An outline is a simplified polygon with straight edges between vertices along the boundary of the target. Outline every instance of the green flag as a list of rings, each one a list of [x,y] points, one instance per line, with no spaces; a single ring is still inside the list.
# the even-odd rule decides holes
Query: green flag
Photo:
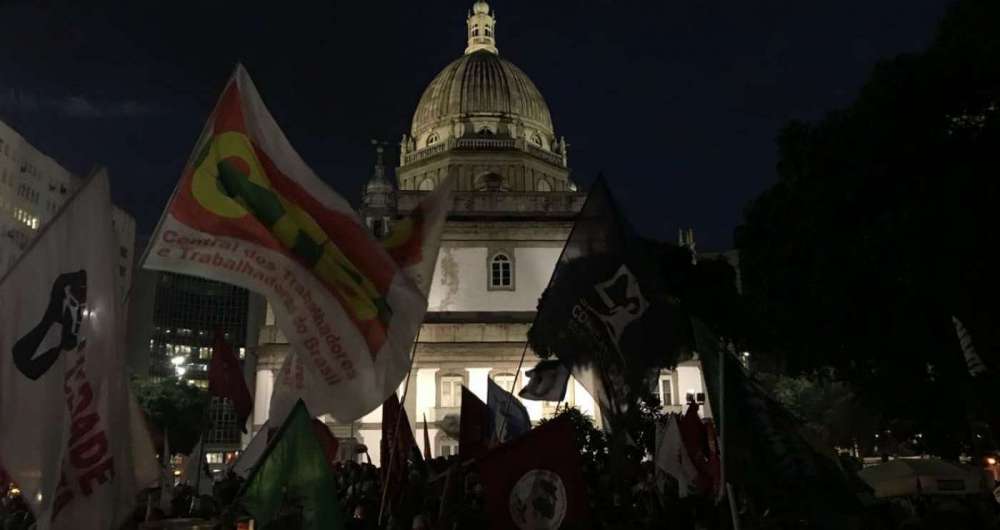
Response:
[[[845,528],[847,519],[855,515],[860,507],[857,494],[863,486],[844,471],[828,449],[819,446],[804,430],[802,422],[775,400],[751,377],[733,354],[725,350],[704,323],[693,318],[693,331],[713,414],[724,433],[721,441],[726,481],[741,487],[761,508],[776,514],[795,514],[798,518],[812,522],[815,528]]]
[[[247,481],[242,500],[243,505],[254,518],[258,528],[291,528],[331,530],[345,528],[345,519],[336,495],[334,479],[324,451],[313,429],[310,415],[300,399],[271,442]]]

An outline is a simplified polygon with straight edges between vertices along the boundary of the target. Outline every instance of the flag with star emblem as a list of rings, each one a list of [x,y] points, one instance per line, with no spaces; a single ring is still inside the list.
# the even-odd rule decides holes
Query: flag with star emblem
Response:
[[[557,529],[564,528],[583,529],[592,527],[580,458],[580,449],[576,443],[573,425],[564,415],[544,423],[516,440],[497,447],[479,460],[478,465],[483,486],[486,511],[490,514],[490,529]]]
[[[263,103],[244,67],[238,65],[209,119],[156,230],[144,262],[146,268],[188,274],[233,284],[264,294],[272,304],[278,324],[305,367],[303,384],[309,409],[317,414],[329,413],[339,421],[353,421],[380,405],[399,385],[409,366],[410,347],[427,307],[426,297],[383,246],[371,235],[348,202],[322,182],[294,150]]]

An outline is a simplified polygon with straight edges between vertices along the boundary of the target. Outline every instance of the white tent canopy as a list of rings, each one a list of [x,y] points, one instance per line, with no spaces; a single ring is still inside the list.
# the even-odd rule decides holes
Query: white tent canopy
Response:
[[[983,472],[979,469],[936,459],[897,459],[890,462],[869,467],[859,472],[858,476],[873,488],[877,498],[918,495],[968,495],[987,491]]]

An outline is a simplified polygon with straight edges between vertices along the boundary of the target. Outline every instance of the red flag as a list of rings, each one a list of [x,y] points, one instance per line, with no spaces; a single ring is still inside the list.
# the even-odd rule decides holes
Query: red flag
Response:
[[[485,489],[486,511],[491,514],[492,528],[507,530],[513,528],[590,528],[590,520],[578,449],[575,442],[573,425],[564,416],[543,424],[518,439],[500,446],[487,454],[479,463],[481,479]]]
[[[423,417],[424,450],[423,451],[425,461],[429,462],[432,458],[432,456],[428,426],[426,418],[426,414],[424,414]]]
[[[380,445],[381,469],[383,483],[387,489],[387,498],[390,507],[394,505],[405,484],[407,455],[413,450],[417,448],[406,412],[401,406],[395,392],[382,405],[382,437]],[[395,440],[395,449],[392,448]]]
[[[5,494],[8,487],[12,484],[13,480],[0,463],[0,495]]]
[[[486,453],[491,435],[491,414],[489,408],[473,393],[463,386],[460,413],[459,453],[463,460],[479,457]]]
[[[317,418],[312,418],[312,424],[315,432],[326,457],[327,462],[331,465],[331,469],[338,456],[339,442],[332,434],[326,424]]]
[[[232,403],[243,432],[246,432],[246,421],[252,411],[253,399],[244,379],[239,361],[230,345],[225,342],[223,332],[216,331],[213,353],[208,369],[209,393],[214,396],[227,399]]]
[[[680,433],[688,456],[698,472],[695,484],[699,494],[709,494],[713,492],[715,478],[711,465],[711,452],[709,448],[709,434],[704,422],[698,414],[698,403],[691,403],[687,411],[678,422]]]

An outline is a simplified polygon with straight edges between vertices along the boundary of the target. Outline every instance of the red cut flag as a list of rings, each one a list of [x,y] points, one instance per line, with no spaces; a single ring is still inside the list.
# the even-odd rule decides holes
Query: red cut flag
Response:
[[[698,413],[699,404],[691,402],[685,414],[677,421],[681,438],[691,462],[697,470],[695,485],[696,491],[700,494],[706,495],[712,493],[715,481],[711,464],[711,453],[709,443],[709,433],[704,422]]]
[[[4,494],[13,481],[0,462],[0,494]]]
[[[209,393],[214,396],[227,399],[231,402],[238,417],[241,428],[246,433],[246,424],[253,407],[253,399],[245,381],[239,361],[231,345],[225,342],[223,332],[216,331],[212,357],[208,369]]]
[[[394,506],[405,484],[406,478],[406,466],[407,458],[411,451],[416,450],[416,444],[407,415],[394,392],[382,406],[382,436],[380,444],[380,462],[382,479],[385,487],[389,507]]]
[[[287,363],[298,362],[304,369],[294,388],[314,415],[329,413],[340,422],[354,421],[377,407],[399,386],[410,365],[410,349],[427,307],[426,296],[369,231],[349,202],[332,190],[301,159],[271,116],[245,69],[238,65],[213,111],[157,227],[144,261],[145,268],[188,274],[233,284],[261,293],[269,299],[278,324],[292,348]],[[281,406],[272,408],[273,416],[283,419],[296,401],[287,402],[288,392],[274,392]],[[283,368],[282,377],[294,372]]]
[[[462,392],[460,416],[459,454],[463,460],[480,457],[487,451],[492,432],[492,414],[487,405],[480,400],[475,394],[463,386]]]
[[[507,530],[514,528],[589,528],[590,524],[585,485],[583,480],[578,448],[575,442],[573,426],[566,417],[560,417],[543,424],[521,437],[489,452],[478,464],[485,490],[486,510],[491,516],[491,528]]]

